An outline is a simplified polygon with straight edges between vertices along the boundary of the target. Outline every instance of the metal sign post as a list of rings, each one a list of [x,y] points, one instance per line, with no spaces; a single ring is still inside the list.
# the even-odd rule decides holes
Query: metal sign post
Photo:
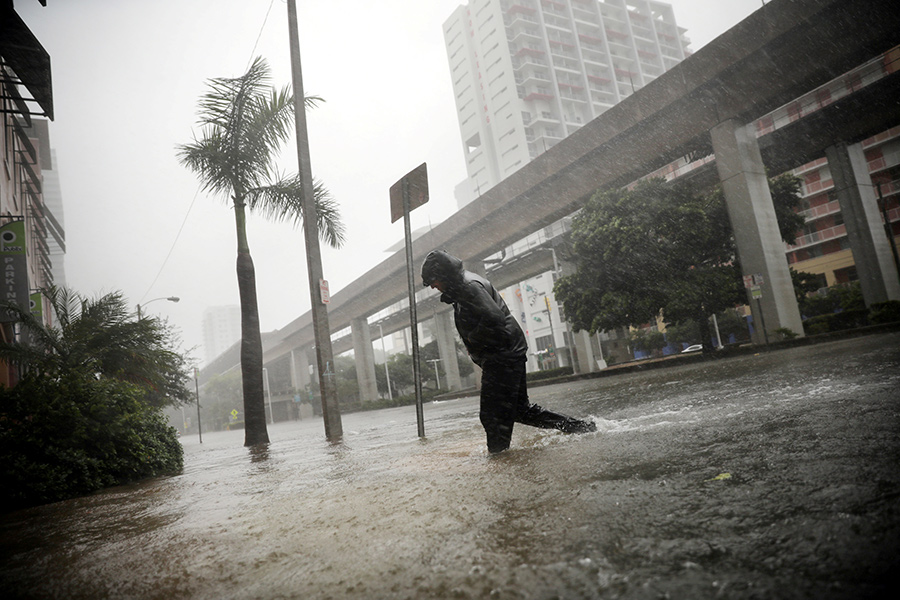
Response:
[[[397,181],[390,189],[392,224],[402,216],[404,220],[404,226],[409,298],[411,332],[418,432],[420,438],[425,438],[421,371],[418,339],[415,291],[416,290],[412,248],[412,241],[410,219],[410,211],[428,201],[427,167],[424,163]]]

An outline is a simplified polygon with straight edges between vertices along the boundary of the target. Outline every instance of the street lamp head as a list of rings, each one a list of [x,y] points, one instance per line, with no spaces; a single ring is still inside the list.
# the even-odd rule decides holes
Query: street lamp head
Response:
[[[169,301],[174,302],[176,303],[180,301],[180,299],[179,297],[171,296],[167,298],[165,298]]]

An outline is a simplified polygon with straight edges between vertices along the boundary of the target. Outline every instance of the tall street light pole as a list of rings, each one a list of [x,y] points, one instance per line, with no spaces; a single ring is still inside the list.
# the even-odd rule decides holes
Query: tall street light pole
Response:
[[[165,300],[176,303],[180,301],[179,297],[172,296],[168,297],[161,297],[152,299],[144,303],[143,306],[145,306],[150,303],[159,300]],[[137,317],[140,321],[142,315],[141,313],[142,307],[141,303],[136,305],[137,313]]]
[[[387,362],[387,356],[385,346],[382,324],[379,322],[378,324],[380,335],[383,354],[384,362],[384,366],[387,385],[388,391],[389,400],[392,401],[393,399],[391,388],[391,384],[389,370]]]
[[[295,122],[299,168],[302,185],[301,199],[311,306],[323,415],[326,437],[330,442],[339,442],[342,437],[342,426],[337,397],[333,356],[327,310],[324,301],[320,300],[321,290],[326,284],[323,275],[312,180],[300,55],[296,5],[295,0],[288,0],[288,23],[295,111]]]

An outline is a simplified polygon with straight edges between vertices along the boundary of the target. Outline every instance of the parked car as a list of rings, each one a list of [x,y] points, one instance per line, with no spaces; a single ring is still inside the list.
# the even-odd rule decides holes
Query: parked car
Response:
[[[699,351],[701,351],[703,347],[702,344],[696,344],[688,347],[684,349],[681,353],[689,353]]]

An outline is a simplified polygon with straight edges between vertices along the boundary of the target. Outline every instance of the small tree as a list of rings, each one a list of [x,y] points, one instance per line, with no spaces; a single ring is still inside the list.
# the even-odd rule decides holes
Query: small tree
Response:
[[[0,358],[19,366],[23,378],[13,389],[0,388],[0,478],[4,483],[0,500],[5,508],[48,502],[88,493],[97,489],[162,474],[177,472],[183,464],[182,448],[172,427],[167,426],[160,407],[187,402],[193,398],[185,386],[189,376],[185,358],[173,349],[174,336],[167,326],[155,318],[134,319],[121,293],[108,294],[97,299],[86,299],[68,290],[51,289],[44,292],[57,316],[57,326],[47,327],[20,306],[7,303],[0,306],[16,315],[27,342],[0,343]]]
[[[745,296],[731,228],[722,192],[718,188],[708,195],[698,194],[688,183],[669,184],[659,178],[639,182],[634,188],[606,190],[596,193],[573,220],[570,240],[577,271],[556,281],[554,291],[573,327],[593,332],[647,324],[661,314],[668,325],[690,320],[696,323],[705,350],[711,350],[709,316],[744,302]],[[796,213],[800,181],[794,176],[781,176],[770,180],[770,188],[783,239],[791,243],[804,219]]]
[[[294,115],[293,98],[287,86],[279,91],[268,86],[269,70],[265,61],[258,57],[243,76],[236,78],[217,78],[210,81],[208,93],[200,100],[200,122],[204,128],[201,139],[177,147],[180,162],[199,176],[205,190],[220,194],[233,205],[237,235],[237,259],[236,268],[241,305],[242,325],[241,362],[245,420],[245,446],[268,443],[263,388],[263,357],[254,265],[250,253],[246,227],[246,211],[256,211],[269,218],[299,221],[303,218],[316,218],[321,238],[334,247],[341,247],[344,237],[344,230],[334,201],[320,183],[304,193],[312,193],[317,215],[303,215],[301,200],[304,190],[299,176],[277,178],[274,159],[291,132]],[[306,105],[312,105],[317,99],[305,98]]]
[[[86,298],[70,290],[52,287],[43,292],[56,316],[57,326],[47,327],[28,310],[12,303],[0,303],[0,307],[15,314],[27,341],[0,342],[0,358],[17,365],[25,372],[60,377],[74,373],[87,377],[102,377],[120,380],[139,386],[146,404],[157,407],[185,404],[194,400],[189,388],[190,369],[185,356],[176,351],[177,336],[167,324],[155,317],[134,318],[122,293],[113,292],[94,299]]]

